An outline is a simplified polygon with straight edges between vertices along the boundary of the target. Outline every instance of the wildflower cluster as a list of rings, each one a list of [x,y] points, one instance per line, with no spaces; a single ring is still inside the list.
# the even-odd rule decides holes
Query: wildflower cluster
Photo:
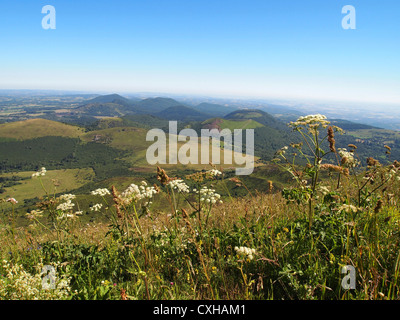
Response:
[[[359,209],[353,205],[344,204],[340,206],[338,210],[340,211],[338,212],[342,212],[343,211],[347,213],[357,213]]]
[[[341,159],[341,164],[346,167],[356,167],[358,164],[359,166],[359,161],[357,161],[354,157],[354,156],[353,152],[347,151],[347,149],[345,148],[339,148],[338,150],[338,154],[339,154],[342,160]]]
[[[54,274],[55,286],[53,289],[46,289],[44,285],[44,280],[39,272],[33,275],[27,272],[22,265],[16,264],[12,265],[9,261],[3,260],[3,268],[6,274],[6,278],[0,278],[0,300],[4,299],[9,300],[62,300],[69,299],[71,295],[70,280],[71,280],[67,275],[57,276],[57,273]],[[43,270],[43,265],[41,262],[34,267],[39,270]],[[54,266],[55,271],[59,265],[55,264]]]
[[[207,172],[209,176],[214,177],[219,176],[217,175],[222,175],[222,172],[216,169],[212,169]]]
[[[153,187],[148,187],[146,182],[142,181],[140,186],[139,186],[135,184],[131,184],[121,195],[124,204],[127,205],[131,204],[133,202],[137,202],[143,199],[151,200],[153,197],[157,192],[157,190]]]
[[[33,210],[26,214],[26,215],[29,220],[32,220],[40,218],[43,216],[43,210]]]
[[[217,203],[217,201],[222,204],[222,200],[220,200],[221,196],[220,194],[216,193],[214,189],[210,189],[205,186],[199,191],[195,189],[193,191],[198,194],[200,195],[200,202],[210,203],[213,204]]]
[[[244,246],[238,247],[236,246],[234,249],[238,255],[248,259],[250,261],[254,259],[254,255],[256,254],[256,250],[251,248],[245,247]]]
[[[65,202],[62,203],[58,205],[56,209],[65,212],[72,210],[72,208],[76,205],[71,201],[76,198],[76,196],[72,194],[65,194],[61,196],[58,199]]]
[[[92,211],[96,212],[100,211],[100,210],[103,206],[103,204],[97,203],[98,204],[94,204],[90,209]]]
[[[72,194],[65,194],[58,197],[58,201],[66,201],[61,203],[56,207],[56,210],[62,211],[61,212],[57,217],[57,219],[65,219],[63,218],[71,219],[75,218],[83,213],[82,211],[76,211],[75,213],[71,213],[75,205],[72,201],[76,198],[76,196]],[[34,214],[31,213],[28,217],[35,219],[35,216],[37,216],[37,212],[34,212]],[[39,212],[39,216],[37,217],[40,217],[41,212]]]
[[[308,126],[310,129],[314,129],[315,130],[321,127],[326,128],[329,124],[330,122],[328,121],[326,116],[319,114],[314,114],[316,115],[311,115],[303,116],[299,117],[296,122],[290,122],[290,126],[294,128],[299,128]]]
[[[182,180],[178,179],[176,180],[172,180],[166,185],[169,185],[172,189],[177,190],[180,192],[185,193],[189,193],[190,191],[189,186]]]
[[[13,204],[17,204],[19,202],[14,198],[9,198],[5,201],[8,202],[9,202]]]
[[[110,195],[110,191],[108,189],[104,188],[99,188],[93,191],[91,191],[91,195],[98,195],[102,197],[107,196],[105,195]]]
[[[32,173],[32,177],[34,177],[45,176],[45,175],[47,171],[45,167],[42,167],[41,170],[33,174]]]

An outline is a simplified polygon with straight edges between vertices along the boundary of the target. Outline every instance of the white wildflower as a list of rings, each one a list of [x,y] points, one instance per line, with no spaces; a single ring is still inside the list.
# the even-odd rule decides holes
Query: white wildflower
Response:
[[[9,202],[13,204],[17,204],[19,202],[14,198],[9,198],[5,201],[8,202]]]
[[[70,201],[76,198],[76,196],[72,194],[65,194],[63,195],[62,195],[57,199],[62,200]]]
[[[45,175],[47,171],[45,167],[42,167],[41,170],[33,174],[32,173],[32,177],[34,177],[45,176]]]
[[[348,149],[344,148],[339,148],[338,150],[338,154],[339,154],[342,160],[342,165],[346,167],[355,167],[360,163],[354,157],[353,153],[346,150]]]
[[[103,206],[103,204],[97,203],[98,204],[94,204],[90,209],[91,211],[98,212]]]
[[[72,295],[70,285],[71,278],[67,275],[62,275],[56,270],[60,267],[60,263],[52,264],[54,268],[54,273],[52,274],[54,282],[54,287],[50,290],[45,288],[45,280],[42,273],[44,267],[42,262],[41,262],[33,267],[39,272],[32,274],[26,271],[22,265],[18,264],[12,264],[5,260],[3,260],[3,269],[5,273],[5,277],[0,277],[0,299],[9,300],[59,300],[70,299]]]
[[[188,185],[182,180],[176,179],[178,180],[171,180],[168,184],[172,189],[177,190],[180,192],[185,193],[189,193],[190,190],[189,189]]]
[[[93,191],[91,191],[91,194],[94,195],[98,195],[103,197],[107,195],[110,195],[110,191],[108,189],[104,188],[99,188]]]
[[[62,203],[59,205],[58,205],[56,209],[58,210],[65,211],[63,212],[71,210],[75,205],[71,200],[67,200],[66,202]]]
[[[328,187],[324,186],[319,186],[318,189],[323,195],[325,195],[329,193],[330,192]]]
[[[290,122],[290,126],[294,128],[304,127],[306,126],[310,128],[311,129],[316,129],[320,127],[321,125],[324,129],[330,123],[327,119],[327,117],[323,115],[319,114],[314,114],[316,115],[311,115],[303,116],[299,117],[296,122]]]
[[[248,260],[253,260],[254,258],[255,253],[256,255],[256,250],[251,248],[245,247],[244,246],[238,247],[236,246],[234,249],[238,255],[250,259]]]
[[[211,169],[213,170],[209,170],[208,173],[210,175],[213,177],[215,177],[219,175],[222,175],[222,172],[216,169]]]
[[[31,220],[39,218],[43,216],[43,211],[36,210],[32,210],[31,212],[26,214],[27,218]]]
[[[345,211],[347,213],[352,213],[350,212],[357,213],[358,209],[358,208],[352,205],[343,204],[339,209],[339,211]]]
[[[137,202],[143,199],[147,199],[146,203],[150,203],[150,201],[157,192],[157,190],[153,187],[148,187],[146,182],[142,181],[140,186],[136,185],[137,184],[132,184],[121,194],[121,198],[125,204],[125,205],[129,205],[132,202]]]
[[[222,203],[221,196],[220,194],[216,193],[214,189],[210,189],[205,186],[199,191],[195,193],[200,194],[200,202],[204,202],[213,204],[218,203],[216,202]]]

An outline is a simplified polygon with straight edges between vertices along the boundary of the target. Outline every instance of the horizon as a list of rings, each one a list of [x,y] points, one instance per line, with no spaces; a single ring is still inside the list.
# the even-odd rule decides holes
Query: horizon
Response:
[[[371,105],[375,108],[381,105],[400,106],[400,65],[396,53],[400,51],[399,24],[395,16],[400,9],[400,4],[393,0],[384,0],[377,5],[373,0],[355,0],[350,3],[356,9],[356,30],[342,29],[342,8],[349,3],[342,1],[321,2],[314,0],[308,0],[298,3],[286,0],[279,3],[257,0],[221,1],[217,3],[205,0],[194,3],[183,3],[177,0],[142,2],[115,1],[111,8],[106,1],[90,1],[77,5],[64,0],[50,1],[56,10],[56,30],[44,30],[40,24],[46,15],[41,13],[43,2],[22,0],[17,3],[6,1],[0,13],[0,30],[6,30],[0,36],[3,46],[0,57],[4,64],[0,79],[0,88],[4,90],[46,90],[130,94],[139,93],[177,95],[202,96],[215,98],[280,100],[295,103],[342,103]]]

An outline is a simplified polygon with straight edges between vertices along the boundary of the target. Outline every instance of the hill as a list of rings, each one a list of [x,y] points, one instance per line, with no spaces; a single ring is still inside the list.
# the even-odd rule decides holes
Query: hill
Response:
[[[133,104],[134,101],[131,100],[127,98],[121,96],[117,94],[111,94],[109,95],[105,95],[99,96],[95,98],[89,100],[84,103],[86,104],[105,103],[112,103],[125,105],[129,105]]]
[[[199,105],[193,106],[193,108],[203,113],[206,113],[216,117],[223,117],[230,113],[238,109],[236,108],[217,104],[209,103],[200,103]]]
[[[155,97],[157,98],[148,98],[135,103],[135,106],[138,111],[142,113],[151,114],[155,114],[164,110],[171,107],[180,106],[183,104],[171,98]]]
[[[176,106],[170,107],[162,111],[155,114],[155,115],[159,117],[167,120],[186,121],[202,121],[209,118],[210,116],[209,114],[203,113],[196,110],[182,105],[180,105]]]
[[[136,100],[131,100],[116,94],[101,96],[87,101],[75,109],[74,112],[78,114],[84,114],[88,116],[105,117],[121,117],[132,114],[156,114],[168,108],[181,105],[182,104],[173,99],[160,97],[154,98],[149,98],[141,100],[135,99]]]
[[[133,127],[149,129],[158,128],[167,131],[169,124],[168,120],[157,117],[152,115],[144,114],[135,114],[131,115],[126,115],[122,117],[103,118],[99,119],[94,123],[87,127],[89,131],[118,127]]]
[[[224,117],[225,119],[234,120],[247,120],[251,119],[267,127],[273,128],[279,130],[288,131],[287,125],[283,122],[271,115],[261,110],[255,109],[245,109],[239,110],[233,112],[229,114]]]
[[[219,129],[217,130],[229,129],[232,131],[235,129],[243,129],[241,130],[249,129],[253,129],[261,127],[263,127],[263,125],[254,120],[250,119],[244,120],[231,120],[219,118],[213,118],[202,122],[201,127],[205,129]]]
[[[7,138],[21,140],[25,140],[49,136],[53,136],[68,137],[75,138],[82,134],[85,130],[82,128],[54,121],[42,119],[29,119],[29,120],[13,122],[2,124],[0,124],[0,138]]]
[[[335,125],[345,130],[352,131],[356,130],[375,129],[380,129],[380,128],[365,124],[357,123],[346,120],[340,119],[329,119],[332,125]]]

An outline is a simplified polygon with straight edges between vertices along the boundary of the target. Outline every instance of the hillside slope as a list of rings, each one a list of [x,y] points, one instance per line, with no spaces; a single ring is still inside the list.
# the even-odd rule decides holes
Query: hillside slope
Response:
[[[0,138],[7,138],[21,140],[25,140],[49,136],[55,136],[75,138],[81,135],[85,130],[79,127],[65,124],[60,122],[42,119],[29,119],[29,120],[13,122],[2,124],[0,124]]]

